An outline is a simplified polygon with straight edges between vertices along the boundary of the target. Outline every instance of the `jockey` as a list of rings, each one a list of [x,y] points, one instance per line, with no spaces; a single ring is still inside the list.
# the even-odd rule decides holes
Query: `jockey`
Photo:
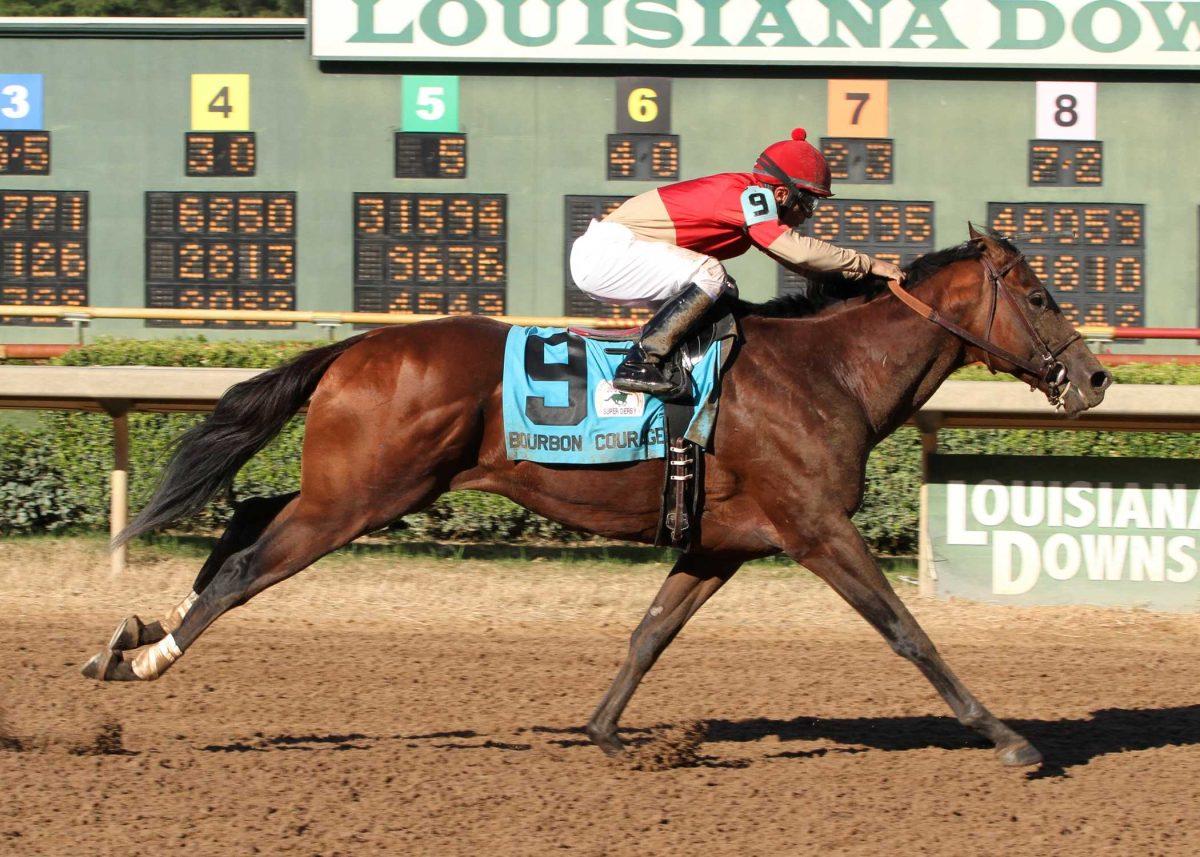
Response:
[[[736,294],[736,286],[720,261],[743,254],[753,245],[791,270],[840,273],[853,280],[868,274],[903,280],[902,271],[894,264],[795,232],[812,213],[819,198],[831,197],[829,168],[820,152],[806,141],[806,131],[796,128],[788,140],[774,143],[760,155],[752,173],[723,173],[661,187],[630,198],[601,221],[594,220],[572,246],[569,269],[578,288],[602,302],[658,308],[616,372],[614,384],[620,390],[661,395],[674,392],[676,385],[666,378],[661,366],[671,350],[727,289]]]

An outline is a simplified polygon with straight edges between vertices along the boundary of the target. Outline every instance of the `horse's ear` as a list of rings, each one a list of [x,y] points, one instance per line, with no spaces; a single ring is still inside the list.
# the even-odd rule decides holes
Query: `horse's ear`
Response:
[[[1001,243],[1002,237],[997,233],[985,227],[978,227],[973,223],[968,221],[970,242],[978,243],[983,249],[984,254],[998,264],[1003,262],[1008,254]]]

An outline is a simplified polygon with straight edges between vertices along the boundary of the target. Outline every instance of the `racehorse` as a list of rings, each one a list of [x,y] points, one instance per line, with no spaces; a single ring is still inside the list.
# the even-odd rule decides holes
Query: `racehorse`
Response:
[[[960,721],[990,739],[1004,765],[1038,765],[1042,756],[1029,742],[994,716],[958,679],[888,583],[851,520],[863,497],[866,460],[871,449],[912,415],[957,367],[979,360],[1030,383],[1071,416],[1100,403],[1111,380],[1016,248],[1006,238],[972,229],[969,242],[925,256],[908,266],[906,283],[814,310],[805,301],[781,298],[760,305],[736,304],[743,341],[722,382],[720,412],[705,463],[704,525],[697,543],[683,551],[633,634],[626,660],[586,726],[590,739],[609,755],[623,752],[616,724],[640,681],[688,620],[749,560],[783,552],[825,581],[929,680]],[[299,492],[241,502],[185,599],[161,621],[124,620],[107,647],[84,666],[84,675],[103,680],[151,680],[163,673],[219,616],[354,539],[427,506],[448,490],[473,489],[497,493],[564,525],[612,538],[652,543],[658,534],[663,460],[597,467],[550,466],[506,459],[501,412],[502,361],[508,325],[483,317],[456,317],[370,332],[312,351],[229,389],[206,420],[183,435],[150,502],[120,536],[119,543],[197,511],[308,402]]]

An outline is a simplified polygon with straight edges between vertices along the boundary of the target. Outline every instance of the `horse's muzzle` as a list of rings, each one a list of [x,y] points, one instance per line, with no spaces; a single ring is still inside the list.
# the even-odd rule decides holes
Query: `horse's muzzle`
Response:
[[[1047,370],[1045,391],[1049,400],[1057,407],[1061,407],[1068,416],[1075,416],[1100,404],[1103,400],[1107,389],[1113,382],[1112,376],[1082,341],[1076,341]]]

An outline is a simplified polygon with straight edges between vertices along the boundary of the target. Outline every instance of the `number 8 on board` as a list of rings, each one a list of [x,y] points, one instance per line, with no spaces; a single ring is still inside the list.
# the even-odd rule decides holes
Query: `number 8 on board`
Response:
[[[1097,84],[1092,82],[1040,81],[1036,85],[1036,138],[1043,140],[1096,140],[1097,116]]]

